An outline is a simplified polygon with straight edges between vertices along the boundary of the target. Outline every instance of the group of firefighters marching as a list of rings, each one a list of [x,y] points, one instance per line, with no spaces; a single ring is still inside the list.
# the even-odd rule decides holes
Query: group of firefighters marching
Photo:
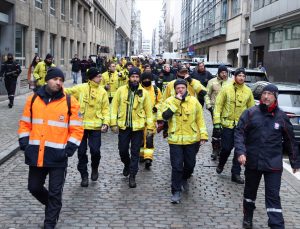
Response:
[[[171,203],[180,203],[182,191],[188,191],[189,187],[188,180],[193,173],[196,162],[196,156],[201,145],[209,140],[203,113],[203,101],[206,107],[211,113],[214,125],[212,137],[213,152],[211,156],[214,161],[219,155],[219,162],[215,172],[221,173],[228,158],[234,146],[234,131],[239,121],[241,114],[247,109],[254,106],[254,99],[251,91],[244,83],[246,74],[244,68],[237,68],[234,79],[228,79],[226,66],[220,66],[216,77],[208,81],[205,88],[198,79],[191,77],[188,69],[183,66],[177,70],[175,74],[170,74],[170,66],[166,64],[162,66],[163,74],[153,65],[147,64],[142,68],[134,63],[121,61],[117,66],[114,62],[109,63],[108,70],[103,73],[94,66],[87,71],[87,82],[68,88],[62,88],[64,74],[56,67],[50,68],[44,76],[45,85],[38,89],[36,93],[28,99],[20,122],[19,135],[20,148],[25,150],[26,163],[31,167],[66,167],[67,157],[72,156],[78,149],[78,170],[81,175],[81,187],[88,187],[89,183],[87,148],[89,145],[91,156],[91,180],[95,182],[98,178],[98,169],[100,161],[101,133],[107,132],[109,127],[113,133],[118,134],[118,147],[121,160],[124,165],[123,176],[129,176],[129,188],[136,188],[135,178],[138,171],[139,162],[145,162],[145,168],[149,169],[153,163],[154,143],[154,134],[163,131],[163,136],[168,138],[172,170],[171,181]],[[50,198],[47,206],[45,224],[55,226],[62,203],[50,204]],[[233,157],[232,174],[231,180],[239,184],[245,183],[240,175],[242,162],[238,157]],[[43,118],[48,122],[46,138],[43,134],[44,129],[38,129],[38,125],[44,125]],[[29,185],[30,192],[43,203],[39,197],[37,187],[33,188]],[[252,228],[252,219],[244,218],[244,228]],[[64,106],[59,110],[64,93],[68,106]],[[47,208],[56,209],[56,215],[49,212],[47,221]],[[36,94],[41,100],[34,104],[34,98]],[[52,105],[51,110],[49,105],[56,102],[58,106]],[[71,95],[77,99],[68,99]],[[60,195],[61,202],[61,192],[53,195]],[[47,114],[52,117],[46,119]]]

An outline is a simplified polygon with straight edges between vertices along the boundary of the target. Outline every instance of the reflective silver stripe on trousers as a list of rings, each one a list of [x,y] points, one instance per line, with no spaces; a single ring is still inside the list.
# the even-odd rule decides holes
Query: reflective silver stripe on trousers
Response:
[[[78,146],[79,146],[81,141],[78,140],[73,137],[71,137],[67,140],[77,145]]]
[[[82,122],[80,121],[74,120],[70,120],[69,125],[72,126],[70,125],[75,126],[82,126]]]
[[[19,138],[28,137],[30,133],[28,132],[24,132],[19,134]]]
[[[31,121],[29,117],[23,116],[22,116],[20,120],[26,122],[30,123]]]
[[[45,141],[45,146],[58,149],[64,149],[65,148],[65,144],[56,143],[47,141]]]
[[[68,128],[68,124],[63,122],[54,121],[52,120],[48,120],[48,125],[51,126],[59,127],[64,128]]]
[[[270,208],[265,209],[268,211],[266,212],[273,212],[282,213],[282,209]]]
[[[245,201],[250,203],[254,203],[256,202],[250,199],[244,198]]]
[[[43,124],[43,119],[37,119],[33,118],[32,121],[33,124]]]
[[[29,144],[32,145],[40,145],[40,140],[29,140]]]

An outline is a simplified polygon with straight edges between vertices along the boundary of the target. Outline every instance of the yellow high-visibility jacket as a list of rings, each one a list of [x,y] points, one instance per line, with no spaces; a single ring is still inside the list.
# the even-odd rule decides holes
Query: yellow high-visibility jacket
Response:
[[[236,84],[233,80],[233,82],[223,87],[217,96],[215,105],[213,123],[216,124],[220,124],[224,127],[232,129],[236,126],[243,111],[255,105],[253,95],[251,90],[246,84],[240,85]]]
[[[153,113],[153,121],[156,122],[156,120],[162,120],[161,115],[161,108],[162,98],[162,94],[159,88],[156,86],[150,85],[152,86],[146,87],[142,87],[149,93],[151,101],[152,107],[156,107],[157,111],[157,113]]]
[[[37,86],[41,86],[45,85],[45,79],[47,71],[49,67],[49,66],[46,65],[45,61],[42,61],[38,63],[34,69],[34,70],[33,74],[35,79],[37,82]],[[52,63],[50,67],[55,67],[57,66]]]
[[[86,83],[77,85],[71,88],[65,88],[64,90],[67,94],[71,94],[79,101],[80,107],[80,111],[83,117],[83,123],[84,129],[93,130],[99,130],[103,124],[108,125],[110,124],[110,109],[108,97],[107,93],[103,87],[93,81],[89,81]]]
[[[173,96],[168,98],[165,102],[163,108],[163,112],[162,116],[164,117],[164,112],[171,110],[173,113],[172,117],[168,121],[168,143],[171,144],[186,145],[195,143],[201,140],[208,140],[208,135],[203,114],[203,110],[201,105],[197,99],[193,96],[188,95],[183,102],[179,100]]]
[[[121,81],[123,81],[123,76],[119,76],[117,71],[113,72],[115,73],[109,73],[111,72],[107,71],[102,74],[102,79],[100,85],[102,85],[104,88],[107,85],[111,86],[109,87],[111,88],[107,90],[108,96],[109,98],[113,98],[117,90],[121,85],[120,84]]]
[[[138,90],[136,90],[140,92],[135,94],[133,107],[132,112],[132,130],[134,131],[143,130],[146,125],[148,130],[154,130],[154,126],[152,110],[152,105],[150,97],[148,92],[139,84]],[[128,97],[128,93],[130,89],[128,84],[119,88],[116,93],[112,101],[111,112],[111,126],[118,125],[120,129],[125,130],[126,128],[126,119],[128,104],[129,104]]]

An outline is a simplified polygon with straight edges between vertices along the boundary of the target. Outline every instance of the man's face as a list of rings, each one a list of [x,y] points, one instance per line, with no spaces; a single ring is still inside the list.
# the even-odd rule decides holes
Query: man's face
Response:
[[[177,68],[175,67],[177,67],[177,62],[173,62],[173,67]]]
[[[164,69],[166,72],[170,72],[170,66],[165,66]]]
[[[240,73],[236,76],[235,77],[235,82],[240,85],[244,84],[246,76],[244,73]]]
[[[60,77],[56,77],[54,78],[53,78],[47,81],[47,85],[49,89],[53,92],[57,92],[61,90],[63,85],[63,79]]]
[[[140,80],[140,76],[136,74],[134,74],[129,77],[129,81],[132,83],[137,83],[138,84]]]
[[[268,91],[264,91],[261,96],[261,99],[262,103],[269,107],[271,105],[276,101],[276,98],[273,93]]]
[[[180,94],[182,96],[186,93],[187,89],[187,88],[184,84],[180,84],[175,87],[176,94]]]
[[[160,63],[158,64],[160,64],[164,63],[163,62],[162,58],[161,60],[160,58],[158,62]]]
[[[116,65],[115,64],[111,64],[109,68],[110,72],[113,72],[111,73],[115,72],[116,68]]]
[[[74,57],[75,59],[78,58],[77,54],[75,54]]]
[[[50,64],[48,65],[52,64],[52,58],[47,58],[49,59],[46,59],[47,64]]]
[[[219,73],[219,76],[222,77],[220,78],[224,80],[227,79],[227,73],[228,75],[227,71],[223,71]]]
[[[205,65],[202,63],[201,62],[198,66],[199,71],[201,72],[205,71]]]
[[[151,67],[146,67],[144,70],[144,72],[150,72],[151,74]]]
[[[97,75],[97,76],[92,79],[92,81],[93,81],[98,84],[100,83],[102,79],[102,75],[100,74]]]
[[[132,65],[128,65],[127,68],[128,71],[134,66]]]

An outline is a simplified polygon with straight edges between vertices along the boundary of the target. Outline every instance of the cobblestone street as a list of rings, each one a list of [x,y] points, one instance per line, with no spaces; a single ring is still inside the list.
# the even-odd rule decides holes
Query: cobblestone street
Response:
[[[211,145],[207,143],[201,148],[197,156],[197,165],[193,176],[190,181],[190,189],[188,193],[184,193],[182,203],[178,205],[170,204],[170,181],[171,169],[169,158],[168,145],[161,135],[156,136],[156,149],[154,162],[150,171],[144,169],[144,165],[140,163],[140,170],[137,176],[137,188],[129,189],[127,179],[123,177],[122,172],[123,166],[119,159],[117,147],[117,136],[110,133],[102,135],[102,145],[101,149],[102,155],[99,180],[95,182],[90,181],[89,188],[80,188],[80,176],[76,168],[77,160],[76,153],[69,162],[68,172],[63,195],[63,205],[62,210],[57,228],[166,228],[205,228],[241,228],[242,220],[242,199],[243,185],[238,185],[230,181],[230,163],[226,166],[224,172],[218,176],[215,171],[215,163],[210,160]],[[0,184],[1,188],[0,197],[1,208],[0,213],[0,228],[41,228],[44,216],[44,207],[34,199],[27,190],[28,167],[24,163],[23,152],[19,151],[17,154],[0,166]],[[299,214],[300,210],[300,194],[284,179],[282,183],[281,196],[286,224],[286,228],[291,229],[300,228]],[[262,182],[256,203],[257,208],[254,217],[254,228],[259,229],[267,228],[267,216],[264,204],[264,188]]]

